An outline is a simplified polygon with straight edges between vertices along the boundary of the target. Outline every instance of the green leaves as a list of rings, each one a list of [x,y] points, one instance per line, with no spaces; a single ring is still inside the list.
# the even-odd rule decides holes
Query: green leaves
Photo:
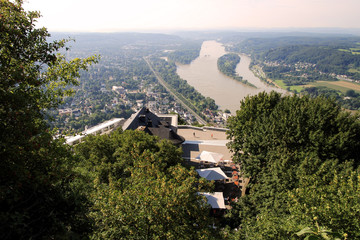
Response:
[[[313,223],[313,218],[316,218],[316,225],[321,224],[327,229],[331,229],[333,231],[349,235],[350,239],[355,239],[360,237],[359,234],[360,230],[357,221],[360,216],[360,184],[359,173],[355,171],[349,171],[351,172],[332,173],[331,181],[328,181],[317,176],[311,176],[310,181],[301,181],[299,188],[295,189],[289,193],[290,199],[289,203],[288,203],[291,214],[295,216],[294,221],[301,221],[308,224],[308,226]]]
[[[141,175],[136,174],[127,179],[125,187],[119,191],[119,186],[114,182],[106,186],[101,187],[95,194],[101,197],[94,203],[94,210],[90,213],[97,223],[94,238],[117,238],[136,239],[140,238],[161,239],[174,239],[181,235],[183,239],[190,239],[195,236],[208,238],[210,231],[208,227],[209,221],[207,217],[208,209],[195,202],[199,201],[195,185],[197,181],[195,177],[190,177],[179,165],[174,173],[178,175],[182,174],[187,180],[183,182],[171,180],[176,176],[169,175],[168,178],[159,172],[157,177],[154,177],[154,173],[142,172]]]
[[[329,240],[341,240],[341,235],[337,233],[333,233],[333,232],[317,225],[317,230],[313,230],[309,227],[307,227],[296,233],[296,235],[301,237],[301,236],[305,235],[307,236],[303,239],[306,240],[324,240],[322,239]]]
[[[93,200],[88,216],[94,221],[94,231],[92,235],[92,239],[120,239],[176,239],[179,235],[183,239],[210,239],[216,236],[211,227],[211,219],[209,215],[209,206],[202,204],[202,198],[196,192],[203,191],[212,191],[212,184],[199,178],[193,169],[188,169],[180,165],[182,161],[180,149],[174,146],[168,141],[160,141],[157,137],[151,136],[141,131],[116,131],[108,136],[88,136],[84,142],[75,147],[75,152],[79,159],[79,169],[92,184],[89,198]]]
[[[59,139],[54,139],[53,134],[49,132],[44,116],[47,109],[58,106],[64,96],[69,92],[69,84],[76,84],[79,70],[86,69],[89,64],[96,62],[96,57],[80,60],[66,61],[63,56],[57,55],[57,51],[65,46],[66,41],[46,42],[50,35],[45,28],[35,29],[36,19],[41,15],[37,12],[25,12],[22,8],[22,1],[18,0],[14,3],[7,0],[0,0],[0,7],[0,143],[0,203],[2,210],[0,214],[1,225],[0,238],[7,239],[55,238],[59,235],[83,234],[86,229],[84,222],[86,218],[82,208],[85,201],[82,195],[75,190],[74,179],[75,174],[72,170],[73,159],[70,149]]]
[[[344,112],[331,100],[321,97],[313,99],[308,97],[290,96],[281,97],[278,93],[272,92],[246,98],[235,116],[230,119],[228,135],[231,140],[229,146],[234,153],[234,159],[240,163],[244,174],[251,177],[249,188],[250,192],[247,201],[255,207],[247,214],[250,218],[240,212],[235,213],[243,219],[238,220],[242,231],[255,239],[262,235],[267,236],[269,240],[283,238],[299,230],[298,227],[310,226],[313,216],[319,216],[319,222],[328,229],[343,233],[354,234],[359,231],[356,226],[358,215],[358,202],[349,200],[357,197],[349,197],[357,194],[354,188],[342,182],[341,187],[333,182],[337,179],[355,178],[352,171],[358,167],[360,162],[358,151],[360,141],[360,124],[358,116]],[[279,232],[271,237],[269,231],[273,227]],[[260,234],[253,234],[255,228]]]

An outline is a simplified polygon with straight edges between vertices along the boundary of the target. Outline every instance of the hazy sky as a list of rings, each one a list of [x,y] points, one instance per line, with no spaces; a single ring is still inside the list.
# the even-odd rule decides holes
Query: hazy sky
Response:
[[[63,0],[59,1],[51,0],[25,0],[24,9],[40,11],[43,17],[39,20],[39,26],[45,26],[50,31],[80,31],[103,32],[120,31],[183,30],[224,29],[245,28],[316,28],[320,27],[351,28],[360,28],[360,0],[125,0]]]

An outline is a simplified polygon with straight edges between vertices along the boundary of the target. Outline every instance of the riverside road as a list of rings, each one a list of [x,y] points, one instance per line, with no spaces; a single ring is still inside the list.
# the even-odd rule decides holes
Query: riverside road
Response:
[[[154,70],[150,62],[147,57],[144,57],[145,62],[147,63],[149,67],[156,77],[161,85],[175,98],[177,102],[178,102],[192,114],[200,124],[206,125],[207,123],[204,119],[200,117],[197,113],[186,104],[175,94],[171,88],[169,88],[165,81],[161,78],[159,74]]]

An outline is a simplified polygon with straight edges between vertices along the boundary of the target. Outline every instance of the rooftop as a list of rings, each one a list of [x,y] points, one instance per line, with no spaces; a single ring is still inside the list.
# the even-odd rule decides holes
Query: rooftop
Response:
[[[182,143],[185,139],[181,136],[177,134],[177,115],[170,115],[172,114],[158,116],[153,113],[148,109],[144,107],[139,110],[139,111],[135,113],[125,122],[123,126],[123,130],[140,130],[159,137],[162,139],[166,139],[170,140],[173,144],[178,145]],[[176,117],[176,120],[173,119]]]
[[[106,130],[111,128],[115,125],[119,125],[125,120],[122,118],[115,118],[110,120],[109,120],[95,126],[84,131],[80,134],[73,136],[67,136],[65,137],[66,141],[66,143],[71,145],[81,139],[87,135],[91,134],[95,134],[104,130],[106,131]]]
[[[187,126],[189,127],[179,126],[178,129],[178,134],[184,137],[186,139],[182,145],[183,153],[183,158],[191,160],[195,160],[197,156],[199,156],[202,151],[206,151],[219,153],[223,155],[224,160],[232,160],[232,154],[226,145],[229,141],[226,136],[226,129],[212,128],[208,128],[206,127],[202,128]]]

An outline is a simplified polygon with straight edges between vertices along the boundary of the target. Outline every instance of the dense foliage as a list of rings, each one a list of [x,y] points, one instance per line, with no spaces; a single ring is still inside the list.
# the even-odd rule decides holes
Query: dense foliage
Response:
[[[312,97],[324,96],[324,97],[328,98],[332,98],[336,100],[341,106],[347,109],[354,110],[360,110],[360,94],[356,92],[353,90],[349,90],[344,93],[341,92],[336,90],[324,87],[308,87],[301,91],[301,94],[307,94]]]
[[[162,141],[141,131],[115,131],[111,135],[93,136],[86,138],[85,142],[76,146],[75,152],[79,159],[78,170],[84,177],[84,185],[87,186],[87,191],[92,203],[89,209],[89,216],[94,222],[92,239],[177,239],[180,235],[182,239],[209,239],[217,237],[209,225],[213,223],[209,215],[209,206],[204,203],[201,196],[196,193],[202,191],[211,191],[211,185],[204,179],[198,179],[195,171],[179,165],[182,160],[180,149],[174,146],[168,141]]]
[[[64,87],[76,84],[80,69],[86,69],[88,65],[94,62],[96,58],[65,60],[65,56],[55,53],[65,46],[65,41],[46,42],[46,38],[50,36],[45,28],[37,29],[33,26],[40,14],[36,12],[25,12],[22,8],[22,1],[18,0],[13,3],[6,0],[0,0],[0,103],[0,207],[0,239],[19,239],[54,238],[85,234],[86,216],[81,212],[83,196],[77,192],[72,184],[74,176],[71,166],[73,158],[67,146],[60,139],[54,139],[53,135],[48,129],[45,119],[45,111],[60,104],[63,97],[71,92]]]
[[[240,56],[237,54],[233,53],[229,53],[220,57],[217,62],[218,69],[224,74],[230,77],[247,85],[254,87],[257,87],[255,86],[247,81],[248,80],[243,80],[243,78],[236,73],[236,69],[235,71],[237,65],[240,61]]]
[[[240,61],[240,56],[237,54],[232,53],[228,53],[220,57],[217,62],[218,67],[220,71],[227,75],[233,76],[231,75],[236,75],[236,69],[235,71],[236,66]],[[238,77],[241,79],[242,79],[242,77]]]
[[[358,116],[345,112],[332,100],[321,97],[314,98],[293,96],[282,97],[279,93],[271,92],[249,97],[242,101],[240,110],[229,121],[229,137],[232,141],[229,146],[234,153],[234,160],[240,163],[244,174],[252,178],[249,187],[249,195],[241,199],[234,207],[228,216],[233,224],[240,229],[235,235],[241,239],[299,239],[295,233],[306,228],[314,229],[315,234],[319,226],[335,233],[347,234],[350,240],[360,238],[358,220],[360,216],[359,188],[360,180],[358,167],[360,163],[360,158],[358,150],[360,146],[360,122]]]
[[[34,29],[34,23],[39,14],[35,12],[24,12],[21,0],[14,3],[1,0],[1,54],[0,58],[1,92],[0,125],[1,143],[0,160],[1,158],[0,233],[1,239],[121,239],[174,239],[180,236],[185,239],[207,239],[216,238],[209,215],[209,206],[197,192],[202,191],[212,191],[212,186],[208,182],[198,178],[195,171],[181,166],[181,151],[169,142],[158,139],[143,132],[115,132],[111,135],[86,138],[84,143],[72,150],[65,144],[63,139],[54,137],[47,124],[47,110],[58,107],[64,97],[71,93],[69,86],[78,84],[79,71],[97,60],[93,57],[86,59],[75,59],[68,62],[57,51],[65,45],[65,41],[46,42],[49,35],[45,29]]]

